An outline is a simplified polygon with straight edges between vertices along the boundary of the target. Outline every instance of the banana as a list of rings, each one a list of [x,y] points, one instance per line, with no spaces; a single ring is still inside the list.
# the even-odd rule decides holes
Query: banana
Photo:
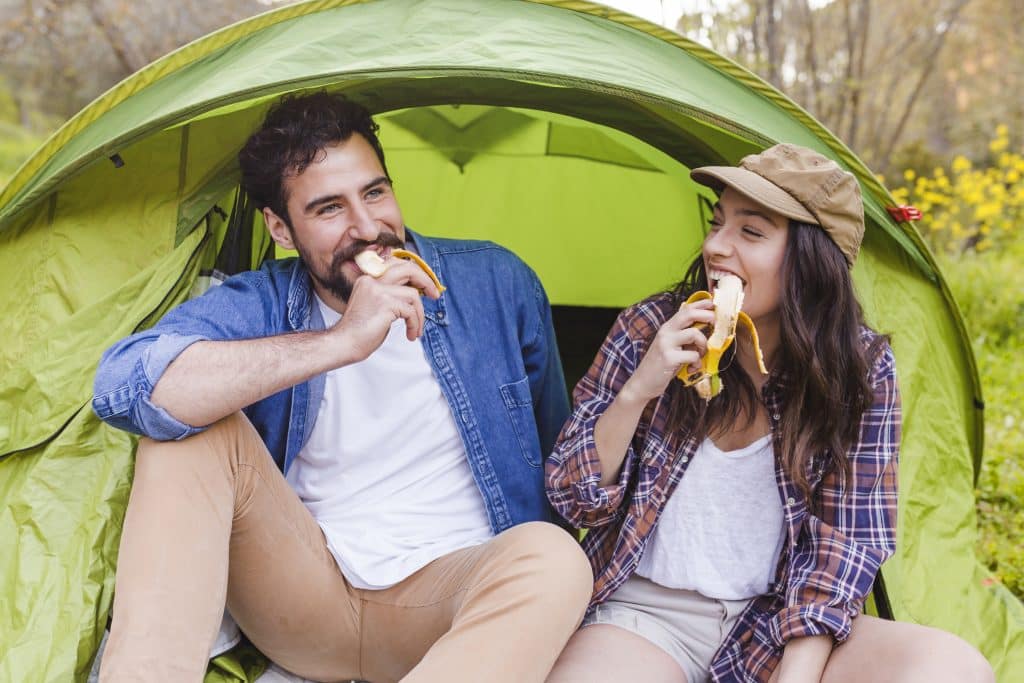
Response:
[[[708,401],[722,391],[723,384],[719,375],[719,365],[722,357],[734,341],[737,323],[742,323],[750,333],[753,342],[758,368],[762,374],[769,374],[765,366],[756,328],[748,315],[741,310],[744,296],[742,281],[736,276],[726,275],[718,283],[713,295],[706,291],[697,291],[686,300],[687,305],[701,300],[712,299],[714,304],[715,320],[713,330],[707,341],[707,350],[701,361],[701,369],[690,374],[684,366],[676,375],[687,386],[693,386],[701,398]]]
[[[356,265],[366,274],[377,279],[394,263],[385,260],[375,251],[369,249],[358,254],[354,258]],[[444,292],[447,288],[442,285],[437,276],[425,261],[415,253],[402,249],[395,249],[391,251],[391,255],[399,259],[411,261],[421,268],[435,284],[439,292]]]

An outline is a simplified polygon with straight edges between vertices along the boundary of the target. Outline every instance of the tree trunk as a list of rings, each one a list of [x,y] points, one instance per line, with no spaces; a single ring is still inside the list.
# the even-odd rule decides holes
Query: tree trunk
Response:
[[[948,34],[956,22],[960,13],[969,0],[957,0],[947,19],[939,24],[939,32],[935,39],[932,49],[927,56],[922,65],[922,69],[914,88],[905,103],[903,112],[884,149],[882,160],[887,165],[909,119],[918,98],[928,78],[934,70],[937,60]]]
[[[805,58],[808,86],[808,96],[807,103],[810,110],[815,116],[820,116],[819,105],[821,90],[821,78],[818,65],[816,51],[816,36],[814,15],[808,0],[803,0],[802,5],[804,17],[806,22],[805,45]]]
[[[764,66],[761,54],[761,5],[756,0],[748,3],[751,13],[751,27],[750,32],[751,38],[752,60],[751,62],[756,70],[760,71]]]
[[[843,0],[846,57],[844,78],[843,83],[837,94],[838,106],[835,122],[835,131],[842,137],[846,137],[846,123],[848,107],[851,103],[850,90],[854,81],[854,75],[856,35],[856,31],[851,13],[851,4],[854,0]]]
[[[853,74],[853,80],[851,84],[851,106],[849,127],[846,141],[851,149],[856,149],[861,112],[861,106],[862,94],[865,82],[865,59],[870,28],[870,10],[871,0],[860,0],[858,18],[859,44],[857,50],[857,62]]]
[[[779,80],[779,38],[777,34],[776,15],[776,4],[775,0],[767,0],[765,7],[765,39],[767,51],[767,73],[769,82],[778,87],[782,85]]]
[[[84,3],[94,23],[103,35],[121,67],[126,74],[133,73],[143,66],[140,59],[133,58],[129,45],[123,40],[123,36],[117,27],[112,23],[95,1],[91,1]]]

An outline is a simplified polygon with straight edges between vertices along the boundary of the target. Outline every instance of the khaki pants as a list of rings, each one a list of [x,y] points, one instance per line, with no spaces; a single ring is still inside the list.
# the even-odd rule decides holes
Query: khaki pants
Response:
[[[485,544],[440,557],[396,586],[380,591],[356,590],[344,579],[327,547],[320,528],[280,473],[252,425],[239,413],[186,440],[175,442],[140,441],[135,476],[121,541],[111,633],[101,667],[101,681],[200,681],[226,604],[248,638],[271,659],[292,672],[313,680],[426,681],[543,681],[585,611],[592,590],[592,571],[571,535],[549,523],[528,523],[511,528]]]

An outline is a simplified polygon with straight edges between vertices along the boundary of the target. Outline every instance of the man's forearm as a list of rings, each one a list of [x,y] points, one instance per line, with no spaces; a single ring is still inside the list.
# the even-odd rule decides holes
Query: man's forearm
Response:
[[[288,334],[256,339],[231,341],[200,341],[186,348],[168,367],[153,389],[151,400],[181,422],[194,426],[205,426],[277,392],[307,380],[316,375],[347,364],[344,349],[338,348],[337,340],[328,332],[318,331]]]

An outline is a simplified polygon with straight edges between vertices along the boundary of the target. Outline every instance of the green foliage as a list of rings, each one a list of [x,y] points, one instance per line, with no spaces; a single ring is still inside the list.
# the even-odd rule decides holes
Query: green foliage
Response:
[[[893,193],[897,202],[916,205],[924,214],[917,226],[932,248],[970,330],[985,401],[985,452],[976,492],[979,527],[978,556],[1011,591],[1024,600],[1024,549],[1019,540],[1024,532],[1024,344],[1024,202],[1024,153],[1013,149],[1008,126],[996,126],[984,160],[977,164],[959,155],[947,165],[935,164],[924,147],[906,146],[897,168],[905,168]]]
[[[1024,547],[1020,542],[1024,525],[1024,375],[1024,272],[1020,265],[1024,260],[1024,241],[1018,241],[1008,249],[940,256],[940,265],[961,308],[972,335],[985,401],[985,456],[976,491],[979,522],[978,556],[1012,592],[1024,600]]]
[[[944,160],[929,147],[926,142],[919,138],[897,148],[894,153],[889,168],[909,170],[918,176],[927,176],[934,169],[942,164]]]
[[[977,166],[964,156],[955,156],[948,168],[936,166],[929,175],[920,174],[911,167],[903,171],[902,179],[905,185],[894,189],[892,194],[898,203],[915,205],[924,214],[919,226],[923,235],[935,251],[942,253],[982,252],[991,249],[1007,248],[1021,240],[1020,228],[1024,221],[1024,154],[1010,149],[1010,131],[1007,125],[996,126],[995,136],[988,145],[988,157],[984,166]]]

